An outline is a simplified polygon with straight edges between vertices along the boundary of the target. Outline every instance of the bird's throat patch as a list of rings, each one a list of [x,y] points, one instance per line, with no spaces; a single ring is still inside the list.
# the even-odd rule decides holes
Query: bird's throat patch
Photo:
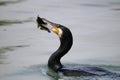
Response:
[[[57,28],[53,29],[54,34],[55,33],[60,37],[62,37],[62,30],[60,28]]]

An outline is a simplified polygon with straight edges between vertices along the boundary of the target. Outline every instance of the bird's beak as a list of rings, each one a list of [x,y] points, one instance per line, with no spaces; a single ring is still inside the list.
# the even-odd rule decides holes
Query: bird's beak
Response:
[[[59,32],[58,28],[58,24],[52,22],[47,20],[48,19],[37,17],[36,22],[37,20],[38,28],[40,27],[41,30],[45,30],[49,32],[53,31],[54,33],[58,34]]]
[[[45,31],[51,32],[49,28],[46,26],[48,24],[42,20],[43,19],[38,16],[36,20],[38,26],[36,26],[42,30],[46,30]]]
[[[47,24],[51,24],[49,26],[50,28],[49,29],[58,35],[59,35],[60,31],[59,24],[57,24],[47,20],[48,19],[42,18],[43,22],[44,20]]]
[[[59,28],[59,24],[57,24],[47,20],[48,19],[37,17],[37,20],[36,20],[38,24],[38,29],[40,26],[40,29],[50,32],[51,32],[51,31],[55,33],[56,33],[60,38],[62,34],[62,30]]]

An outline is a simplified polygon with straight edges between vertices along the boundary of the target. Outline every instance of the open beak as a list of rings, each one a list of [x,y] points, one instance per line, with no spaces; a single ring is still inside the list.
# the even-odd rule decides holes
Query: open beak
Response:
[[[38,25],[38,29],[39,27],[42,31],[43,30],[50,32],[52,31],[57,34],[59,33],[58,27],[59,25],[50,21],[46,20],[48,19],[42,18],[41,18],[38,16],[36,20]]]
[[[36,26],[42,30],[46,30],[45,31],[51,32],[49,28],[45,26],[48,24],[42,20],[43,19],[38,16],[36,20],[38,26]]]
[[[45,21],[45,22],[49,24],[49,29],[55,33],[58,34],[59,32],[59,26],[58,28],[59,24],[57,24],[47,20],[48,19],[43,18],[41,19]],[[50,26],[51,26],[51,27],[50,28]]]

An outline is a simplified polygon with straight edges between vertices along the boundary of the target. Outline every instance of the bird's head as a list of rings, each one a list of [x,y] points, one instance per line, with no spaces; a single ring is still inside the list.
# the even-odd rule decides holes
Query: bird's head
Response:
[[[51,31],[55,33],[60,37],[62,37],[63,31],[59,26],[60,26],[60,25],[47,20],[48,19],[42,18],[41,18],[38,16],[36,20],[38,25],[38,28],[42,29],[40,30],[44,30],[50,32],[51,32]]]

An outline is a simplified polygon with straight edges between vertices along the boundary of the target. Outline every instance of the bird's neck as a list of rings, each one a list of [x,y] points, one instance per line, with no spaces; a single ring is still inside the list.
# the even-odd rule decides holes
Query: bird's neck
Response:
[[[68,34],[64,36],[64,34],[62,38],[60,38],[60,47],[53,53],[49,59],[48,64],[48,66],[52,69],[57,72],[58,71],[62,68],[62,63],[61,65],[60,59],[69,51],[71,47],[73,42],[73,38],[71,32],[69,31],[65,34]]]

